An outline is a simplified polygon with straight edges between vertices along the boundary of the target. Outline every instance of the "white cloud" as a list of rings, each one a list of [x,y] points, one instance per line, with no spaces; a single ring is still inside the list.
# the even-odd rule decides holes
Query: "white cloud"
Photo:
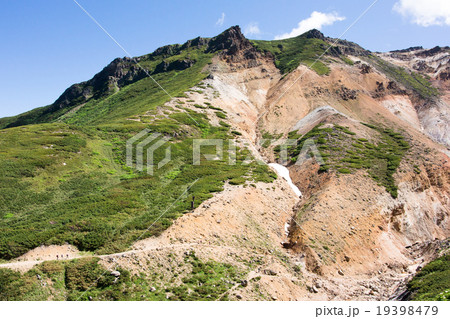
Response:
[[[225,19],[225,14],[226,13],[222,12],[221,16],[216,22],[216,26],[223,26]]]
[[[297,36],[302,34],[312,29],[316,29],[320,30],[324,26],[331,25],[336,22],[345,20],[345,17],[340,16],[335,12],[328,13],[324,13],[316,11],[313,11],[309,17],[299,22],[297,27],[291,30],[291,32],[275,36],[275,40],[289,38]]]
[[[244,29],[244,35],[247,36],[257,35],[261,34],[261,30],[260,30],[257,22],[250,22]]]
[[[411,22],[424,27],[435,25],[439,25],[440,26],[445,25],[450,26],[450,0],[401,0],[394,4],[393,10],[410,19]]]

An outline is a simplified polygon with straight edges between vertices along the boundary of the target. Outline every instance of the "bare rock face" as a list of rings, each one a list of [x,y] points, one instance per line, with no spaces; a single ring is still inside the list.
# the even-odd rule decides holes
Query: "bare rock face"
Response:
[[[417,56],[424,57],[430,57],[442,52],[449,48],[447,47],[441,47],[437,46],[433,48],[428,50],[422,50],[416,54]]]
[[[307,38],[314,38],[318,39],[325,40],[325,37],[323,33],[316,29],[312,29],[304,34],[306,37]]]
[[[342,55],[362,56],[366,56],[370,54],[370,51],[366,50],[357,44],[353,42],[345,40],[326,37],[325,40],[333,46],[330,50],[335,56]],[[319,35],[316,33],[318,32],[321,33],[319,31],[315,32],[312,30],[308,32],[312,32],[314,33],[312,34]]]
[[[257,60],[261,55],[251,43],[242,33],[239,26],[235,26],[228,29],[219,35],[211,39],[208,44],[207,52],[212,52],[223,51],[221,54],[224,59],[229,63],[236,63],[244,61],[247,61],[249,67],[254,67],[258,65]]]
[[[405,212],[404,208],[404,204],[402,203],[403,204],[399,204],[394,207],[391,212],[390,223],[392,228],[398,232],[401,232],[402,230],[402,220],[403,220],[402,216]]]
[[[177,60],[170,63],[163,61],[156,67],[153,73],[158,73],[170,71],[175,70],[180,71],[188,68],[194,65],[195,61],[189,59],[186,59],[182,60]]]
[[[247,38],[243,35],[239,26],[235,26],[226,30],[219,35],[213,38],[209,41],[208,46],[207,52],[216,52],[222,50],[227,50],[227,54],[230,55],[236,54],[238,51],[247,49],[253,46]]]
[[[415,47],[411,47],[404,49],[397,50],[391,51],[393,54],[398,53],[402,53],[414,51],[421,50],[424,48],[421,46],[413,46]]]
[[[433,72],[433,68],[432,68],[429,66],[423,61],[419,61],[414,65],[413,66],[414,69],[420,72],[426,72],[428,73]]]
[[[449,82],[450,58],[450,47],[436,47],[429,49],[425,49],[421,47],[414,47],[407,49],[378,54],[380,57],[412,74],[419,74],[435,88],[436,92],[427,98],[420,94],[415,89],[407,88],[407,92],[398,91],[391,94],[409,95],[416,111],[422,128],[425,133],[435,141],[449,147],[450,145],[450,138],[448,125],[449,121],[450,107],[450,86]]]
[[[439,79],[443,81],[447,81],[450,80],[450,72],[448,71],[442,71],[439,75]]]
[[[322,263],[318,254],[312,249],[308,247],[305,249],[306,259],[306,266],[307,270],[312,272],[318,275],[323,275],[322,264]]]
[[[371,66],[370,66],[367,64],[360,64],[361,74],[366,74],[370,73],[372,69]]]
[[[407,95],[407,91],[401,88],[397,83],[398,82],[393,81],[389,81],[386,87],[386,88],[389,92],[387,93],[391,94],[402,95]]]
[[[336,90],[336,94],[343,100],[346,101],[351,100],[355,100],[357,97],[357,91],[355,90],[350,89],[344,86],[341,86],[340,88]]]

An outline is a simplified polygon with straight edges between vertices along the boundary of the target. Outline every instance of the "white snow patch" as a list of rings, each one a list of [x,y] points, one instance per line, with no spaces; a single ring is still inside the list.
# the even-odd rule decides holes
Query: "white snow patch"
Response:
[[[269,163],[268,165],[274,169],[277,173],[277,174],[285,179],[291,188],[298,197],[301,197],[302,195],[301,191],[298,188],[292,181],[290,177],[289,171],[285,166],[275,163]]]
[[[290,224],[287,222],[286,222],[284,227],[285,231],[285,235],[288,236],[289,236],[289,230]]]

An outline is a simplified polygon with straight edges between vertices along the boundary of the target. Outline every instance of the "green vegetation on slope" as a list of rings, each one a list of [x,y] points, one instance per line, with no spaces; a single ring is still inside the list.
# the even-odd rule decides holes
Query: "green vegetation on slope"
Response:
[[[330,70],[323,62],[319,61],[314,62],[328,47],[327,43],[323,40],[315,38],[307,38],[305,34],[297,37],[288,39],[268,41],[258,40],[253,40],[251,41],[256,48],[262,52],[269,52],[273,54],[275,58],[275,64],[280,71],[284,74],[291,72],[301,64],[309,66],[320,75],[328,74]]]
[[[427,264],[408,284],[408,290],[412,293],[411,298],[412,300],[423,301],[439,300],[446,301],[450,301],[450,255],[445,255]]]
[[[0,118],[0,129],[2,129],[11,126],[9,125],[16,126],[34,124],[38,123],[38,119],[42,118],[44,112],[51,106],[46,106],[42,107],[39,107],[18,115],[4,118]]]
[[[241,184],[246,180],[271,182],[276,176],[266,167],[252,163],[247,165],[242,162],[249,153],[242,150],[238,152],[236,165],[228,165],[227,141],[224,146],[225,151],[223,160],[211,161],[202,160],[200,165],[192,165],[192,147],[194,137],[232,139],[228,128],[211,126],[205,115],[191,111],[191,118],[185,113],[174,113],[171,119],[166,121],[172,125],[154,124],[137,124],[81,128],[60,123],[35,125],[13,128],[0,131],[0,190],[0,258],[7,259],[14,258],[39,245],[71,243],[81,249],[105,253],[123,250],[143,234],[143,238],[159,234],[171,224],[173,220],[190,210],[193,197],[195,207],[221,189],[228,179]],[[144,128],[149,128],[155,132],[159,130],[171,136],[178,132],[179,138],[170,138],[172,161],[151,176],[125,166],[125,142]],[[165,156],[165,147],[155,151],[155,163]],[[215,154],[214,147],[202,147],[202,154]],[[188,130],[191,135],[183,135]]]
[[[119,91],[105,98],[98,100],[92,100],[87,103],[77,111],[64,116],[63,120],[68,123],[83,125],[93,125],[105,123],[120,122],[124,122],[126,118],[152,110],[170,100],[170,98],[153,80],[147,77],[135,83],[129,85],[123,88]],[[212,55],[204,53],[199,49],[187,49],[181,53],[164,60],[167,63],[184,59],[188,57],[196,61],[194,65],[184,70],[178,71],[174,70],[167,72],[159,73],[151,76],[172,96],[178,96],[204,79],[208,75],[201,70],[210,62]],[[139,62],[143,67],[151,70],[155,68],[163,59],[159,57],[154,59],[144,60]]]
[[[439,92],[437,88],[433,87],[431,83],[423,76],[417,72],[409,71],[404,68],[394,65],[374,55],[370,55],[369,60],[374,63],[377,68],[378,68],[384,73],[391,77],[395,80],[402,84],[407,88],[413,90],[418,93],[421,97],[425,99],[429,99],[439,95]]]
[[[404,155],[409,148],[409,144],[405,141],[402,135],[390,129],[386,129],[367,124],[364,124],[377,132],[379,136],[378,139],[371,143],[366,139],[358,139],[354,137],[356,134],[347,128],[337,125],[327,128],[321,128],[320,124],[299,139],[295,132],[291,132],[289,137],[298,139],[297,145],[288,147],[288,153],[290,162],[295,163],[305,144],[309,140],[313,140],[324,162],[320,169],[321,172],[332,169],[343,174],[348,174],[358,169],[366,169],[371,177],[378,183],[386,188],[386,189],[394,198],[397,197],[397,187],[393,175],[396,171]],[[280,150],[279,146],[276,151]]]
[[[342,61],[349,65],[354,65],[354,62],[350,59],[347,57],[343,55],[341,55],[340,58]]]
[[[30,301],[41,300],[100,300],[104,301],[125,300],[131,301],[136,300],[228,300],[228,290],[232,287],[233,283],[243,278],[243,273],[231,265],[210,261],[202,261],[193,254],[189,254],[184,260],[170,266],[172,278],[162,278],[160,271],[149,274],[131,275],[129,271],[119,267],[117,270],[121,275],[117,278],[98,263],[99,258],[86,258],[68,261],[51,261],[42,263],[24,274],[7,269],[0,268],[0,301],[11,301],[26,300]]]

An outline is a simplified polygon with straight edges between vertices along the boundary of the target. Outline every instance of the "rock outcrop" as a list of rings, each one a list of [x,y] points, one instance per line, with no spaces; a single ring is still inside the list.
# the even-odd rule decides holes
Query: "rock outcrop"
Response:
[[[146,77],[148,71],[143,69],[136,64],[139,60],[139,58],[118,58],[114,60],[100,72],[94,76],[91,80],[72,85],[58,98],[46,112],[47,114],[65,108],[69,108],[84,103],[90,99],[93,98],[97,99],[107,95],[123,87],[138,81]]]

